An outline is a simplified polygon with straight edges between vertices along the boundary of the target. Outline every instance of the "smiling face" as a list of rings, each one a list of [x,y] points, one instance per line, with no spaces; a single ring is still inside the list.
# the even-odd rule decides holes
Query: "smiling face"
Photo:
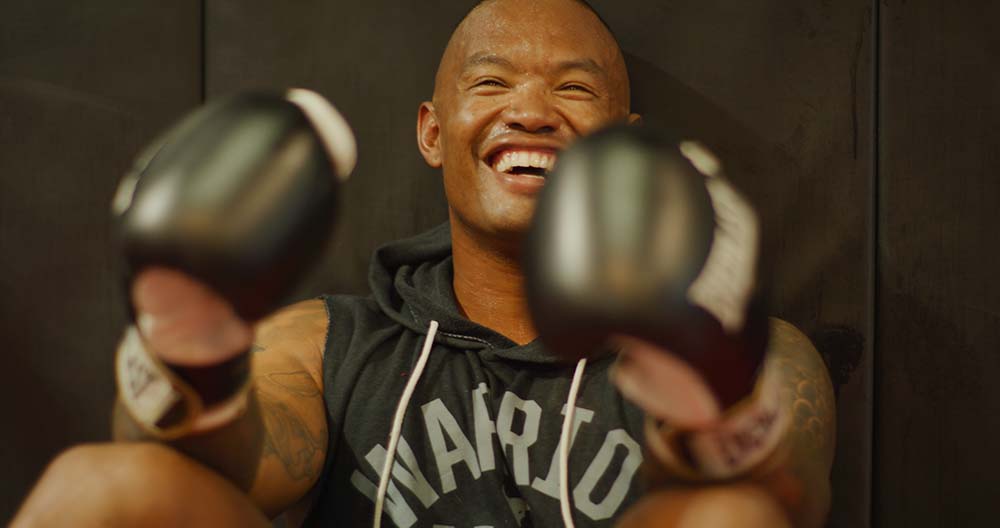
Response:
[[[418,126],[418,144],[429,165],[442,168],[452,225],[495,240],[518,241],[529,225],[537,194],[560,151],[573,139],[611,122],[638,118],[629,115],[628,80],[623,58],[616,42],[594,13],[573,0],[495,0],[480,5],[469,14],[452,36],[437,73],[433,102],[421,105]]]

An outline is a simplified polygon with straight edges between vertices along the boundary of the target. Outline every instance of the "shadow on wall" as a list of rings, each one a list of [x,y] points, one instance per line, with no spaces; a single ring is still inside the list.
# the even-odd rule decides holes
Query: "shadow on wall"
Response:
[[[821,326],[809,332],[809,337],[821,355],[829,371],[835,393],[839,400],[840,387],[847,383],[851,374],[859,365],[863,354],[865,343],[862,333],[851,327],[835,325]]]

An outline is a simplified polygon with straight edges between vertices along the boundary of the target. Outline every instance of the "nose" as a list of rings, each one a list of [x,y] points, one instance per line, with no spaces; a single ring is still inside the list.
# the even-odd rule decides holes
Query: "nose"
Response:
[[[512,93],[509,102],[502,115],[505,125],[511,129],[526,132],[544,134],[555,132],[560,126],[561,118],[549,99],[549,95],[544,88],[533,86],[524,86]]]

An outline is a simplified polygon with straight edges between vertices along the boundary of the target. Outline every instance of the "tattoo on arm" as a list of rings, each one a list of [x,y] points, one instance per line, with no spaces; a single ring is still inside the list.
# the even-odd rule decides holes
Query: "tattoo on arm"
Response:
[[[830,472],[833,462],[836,427],[835,403],[831,381],[825,364],[809,339],[791,324],[772,318],[772,333],[766,368],[771,369],[780,377],[783,402],[790,410],[792,419],[786,439],[788,449],[779,470],[765,480],[769,489],[785,506],[795,526],[821,526],[830,508]]]
[[[285,403],[280,396],[308,399],[321,399],[321,394],[306,371],[293,372],[276,372],[256,377],[257,390],[265,432],[262,454],[264,458],[272,456],[277,457],[291,478],[295,480],[311,479],[317,476],[322,468],[326,430],[325,426],[319,431],[314,432],[300,416],[298,412]]]
[[[832,449],[835,415],[832,388],[825,364],[806,337],[796,330],[786,331],[775,331],[776,339],[773,359],[784,381],[783,388],[786,397],[791,406],[793,416],[792,429],[793,441],[797,450],[804,448],[813,453],[824,453]],[[788,323],[779,323],[777,330]]]

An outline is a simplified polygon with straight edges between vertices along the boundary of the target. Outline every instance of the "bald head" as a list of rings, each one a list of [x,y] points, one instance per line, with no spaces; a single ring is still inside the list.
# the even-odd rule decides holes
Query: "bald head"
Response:
[[[482,54],[501,55],[503,50],[497,48],[491,37],[501,36],[512,37],[502,40],[518,42],[521,47],[535,46],[540,53],[546,53],[545,39],[593,46],[597,51],[593,66],[600,68],[615,91],[612,97],[623,102],[627,110],[629,103],[629,80],[622,52],[608,25],[589,4],[582,0],[484,0],[471,9],[454,31],[442,56],[435,78],[434,100],[438,102],[442,88],[446,88],[471,55]],[[540,36],[544,39],[531,38]]]
[[[609,34],[613,35],[613,32],[608,24],[594,8],[585,0],[573,0],[577,5],[586,9],[592,13],[602,24]],[[495,2],[497,0],[482,0],[472,7],[463,19],[467,18],[474,11],[488,4]]]

